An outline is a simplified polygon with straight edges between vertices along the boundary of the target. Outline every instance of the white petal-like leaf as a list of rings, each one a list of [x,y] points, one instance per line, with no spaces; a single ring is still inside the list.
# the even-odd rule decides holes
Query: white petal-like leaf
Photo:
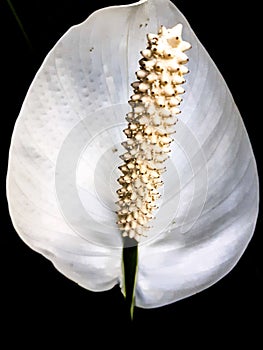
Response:
[[[142,307],[154,307],[164,305],[189,296],[210,286],[231,270],[240,258],[253,234],[258,211],[258,179],[254,157],[244,125],[226,84],[209,56],[178,9],[168,0],[149,0],[126,6],[111,7],[96,12],[80,25],[72,27],[51,50],[36,76],[28,92],[14,130],[10,151],[7,185],[8,200],[11,217],[16,230],[26,243],[52,261],[57,269],[74,281],[91,290],[106,290],[123,281],[121,265],[122,241],[116,223],[115,207],[118,171],[121,161],[119,157],[123,150],[120,144],[125,138],[122,131],[126,124],[125,115],[129,109],[127,102],[132,90],[129,84],[134,81],[141,50],[146,47],[146,33],[156,33],[162,24],[169,28],[179,23],[183,23],[183,38],[193,45],[189,53],[189,69],[180,119],[170,161],[164,179],[164,187],[157,217],[148,237],[139,244],[139,262],[136,295],[136,305]]]

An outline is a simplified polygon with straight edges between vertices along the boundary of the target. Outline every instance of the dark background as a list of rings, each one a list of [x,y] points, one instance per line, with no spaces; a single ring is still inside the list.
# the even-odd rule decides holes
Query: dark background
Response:
[[[263,272],[261,256],[262,246],[262,219],[259,217],[255,235],[237,266],[227,276],[210,288],[194,296],[171,305],[156,309],[135,309],[135,320],[131,326],[127,321],[124,314],[123,300],[118,287],[104,293],[93,293],[83,289],[56,271],[50,262],[27,247],[17,235],[9,218],[5,194],[2,198],[0,249],[1,263],[1,340],[5,335],[9,349],[15,341],[21,346],[38,348],[40,343],[43,347],[63,346],[72,344],[76,348],[81,346],[88,348],[105,344],[117,347],[124,343],[119,336],[123,334],[126,338],[126,344],[135,344],[138,348],[143,342],[149,345],[160,339],[164,348],[170,346],[177,349],[186,348],[192,344],[197,348],[213,348],[222,344],[226,349],[231,344],[237,346],[249,340],[249,349],[256,349],[262,347],[261,335],[263,306],[262,297]],[[13,127],[28,88],[44,57],[69,27],[84,20],[95,10],[105,6],[130,3],[124,0],[93,1],[79,0],[12,1],[31,43],[31,49],[25,39],[6,0],[0,0],[1,120],[1,178],[4,191],[9,145]],[[202,1],[176,0],[176,4],[189,21],[195,32],[214,60],[225,79],[239,108],[252,143],[258,165],[259,175],[262,175],[262,159],[260,155],[260,120],[261,116],[259,91],[261,90],[259,76],[261,67],[260,54],[259,23],[256,18],[259,11],[259,5],[253,0],[243,5],[239,2],[223,0],[206,4]],[[96,341],[92,347],[90,341]],[[185,345],[178,346],[179,342]]]

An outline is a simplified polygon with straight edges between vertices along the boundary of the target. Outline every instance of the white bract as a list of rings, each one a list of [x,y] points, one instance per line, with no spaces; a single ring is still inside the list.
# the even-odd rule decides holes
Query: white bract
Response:
[[[193,46],[188,52],[190,73],[184,86],[185,92],[169,159],[167,163],[167,171],[163,176],[164,184],[153,224],[139,244],[139,260],[135,300],[136,306],[148,308],[165,305],[194,294],[210,286],[229,272],[240,258],[253,234],[258,212],[258,180],[255,161],[249,140],[241,118],[225,82],[207,53],[178,9],[169,0],[147,0],[127,6],[117,6],[97,11],[81,24],[73,27],[63,36],[47,56],[30,87],[14,129],[11,145],[7,181],[7,193],[11,218],[19,235],[32,248],[50,259],[58,270],[71,279],[89,290],[98,291],[110,289],[116,284],[123,285],[122,262],[122,241],[121,232],[116,224],[118,178],[122,175],[118,168],[124,162],[118,157],[125,152],[121,144],[126,139],[122,130],[126,127],[125,115],[130,111],[128,103],[132,90],[130,84],[134,81],[141,50],[145,49],[147,42],[147,33],[157,33],[161,25],[171,28],[178,24],[183,24],[183,38]]]

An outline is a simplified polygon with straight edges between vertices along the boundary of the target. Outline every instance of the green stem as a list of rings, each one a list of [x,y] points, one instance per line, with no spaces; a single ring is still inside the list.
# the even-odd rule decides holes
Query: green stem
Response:
[[[123,264],[124,282],[124,286],[125,302],[127,310],[129,314],[130,319],[133,320],[134,309],[135,303],[135,292],[137,276],[138,262],[138,242],[125,236],[124,240],[122,260]]]
[[[11,1],[12,0],[6,0],[9,7],[19,27],[26,42],[30,50],[33,51],[33,48],[28,36],[20,19]]]

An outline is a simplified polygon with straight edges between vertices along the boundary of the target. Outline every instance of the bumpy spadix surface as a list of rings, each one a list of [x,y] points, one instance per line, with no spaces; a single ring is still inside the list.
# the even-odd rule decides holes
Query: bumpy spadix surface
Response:
[[[185,92],[181,85],[185,82],[184,75],[189,72],[185,64],[189,59],[184,52],[190,48],[190,44],[182,40],[182,25],[178,24],[169,30],[162,26],[157,34],[147,34],[148,44],[147,49],[140,51],[143,57],[139,62],[141,67],[136,73],[138,80],[131,84],[134,89],[134,93],[129,102],[133,110],[127,114],[128,126],[124,131],[128,140],[122,143],[126,151],[121,157],[125,163],[119,167],[123,174],[118,180],[122,187],[116,192],[119,196],[118,224],[123,233],[123,237],[128,236],[138,241],[146,234],[149,222],[153,217],[153,213],[157,207],[156,202],[160,196],[158,189],[162,185],[161,174],[166,171],[164,164],[169,157],[170,149],[170,144],[173,140],[170,136],[176,132],[174,127],[178,120],[177,115],[181,112],[179,106],[182,100],[181,94]]]
[[[106,290],[122,282],[121,258],[122,244],[121,234],[116,224],[117,179],[120,175],[118,168],[121,164],[119,157],[123,152],[121,144],[126,139],[122,131],[126,124],[124,117],[130,110],[127,102],[132,93],[130,85],[133,81],[141,51],[146,47],[146,33],[157,33],[161,25],[171,28],[180,22],[183,26],[183,38],[193,46],[188,55],[190,73],[184,86],[186,92],[176,127],[171,155],[163,178],[164,184],[160,203],[153,226],[139,245],[139,262],[135,304],[141,307],[154,307],[164,305],[186,297],[206,288],[221,278],[234,267],[245,249],[253,233],[258,211],[258,180],[255,163],[249,140],[241,118],[228,89],[216,67],[198,40],[185,19],[169,0],[148,0],[129,6],[107,8],[95,13],[85,22],[70,29],[50,52],[36,76],[30,88],[17,121],[12,139],[8,172],[7,191],[10,212],[13,223],[21,238],[29,245],[52,261],[58,270],[89,290]]]

